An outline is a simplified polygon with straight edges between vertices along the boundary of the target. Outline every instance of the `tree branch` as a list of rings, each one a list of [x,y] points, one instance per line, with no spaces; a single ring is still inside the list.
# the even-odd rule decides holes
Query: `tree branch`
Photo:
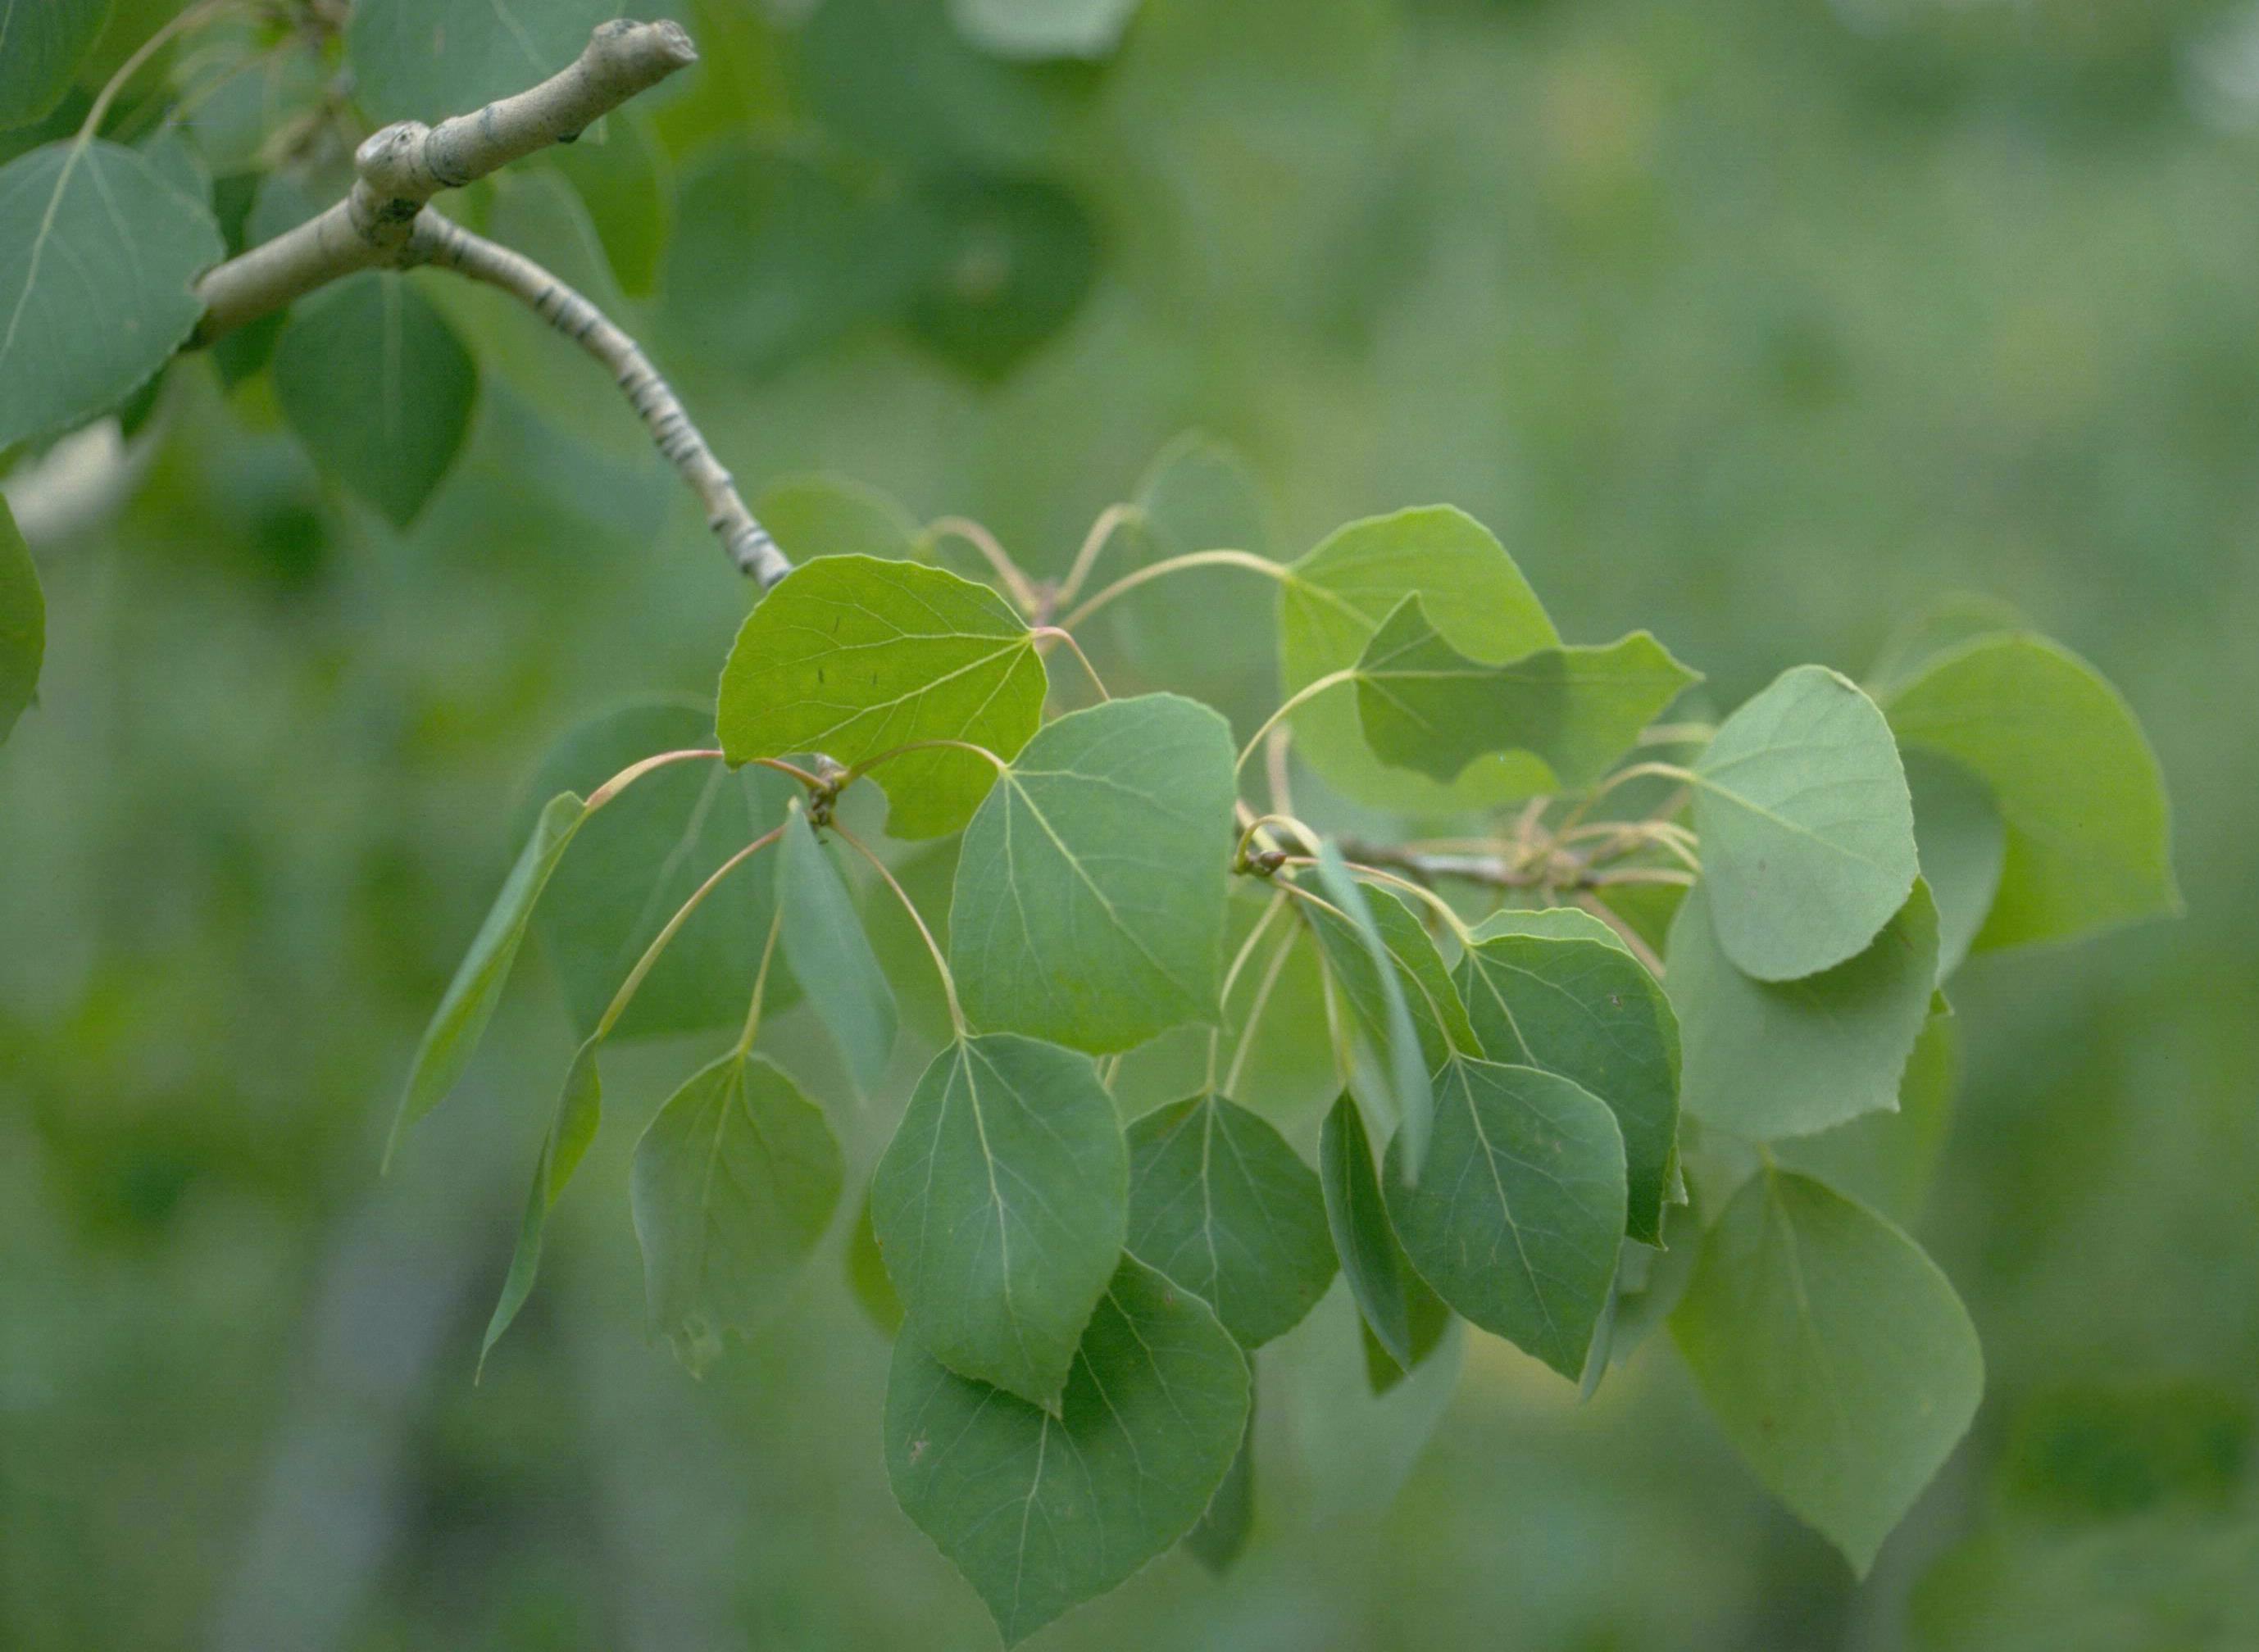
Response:
[[[697,59],[689,37],[673,22],[639,23],[622,19],[599,25],[579,59],[547,82],[432,127],[413,121],[393,124],[369,137],[355,153],[358,180],[346,197],[311,220],[211,269],[197,283],[206,310],[189,345],[203,346],[331,281],[365,269],[397,265],[424,203],[444,189],[459,188],[552,143],[570,140],[596,119]]]
[[[426,204],[439,191],[465,185],[552,143],[571,141],[593,122],[697,59],[696,48],[679,25],[619,20],[600,25],[574,63],[536,87],[430,127],[410,120],[372,134],[355,153],[357,180],[347,196],[316,217],[210,270],[197,283],[206,310],[187,347],[205,345],[328,283],[366,270],[432,265],[486,282],[517,297],[609,368],[666,457],[699,496],[710,527],[739,571],[767,590],[791,571],[792,564],[752,516],[680,401],[635,341],[583,296],[528,258],[458,225]]]
[[[728,470],[722,466],[676,396],[631,337],[602,314],[595,304],[533,260],[425,208],[416,216],[402,266],[432,265],[494,286],[524,302],[560,334],[578,345],[607,367],[649,430],[662,455],[677,469],[702,502],[709,526],[738,570],[767,590],[792,571],[792,565],[745,506]]]

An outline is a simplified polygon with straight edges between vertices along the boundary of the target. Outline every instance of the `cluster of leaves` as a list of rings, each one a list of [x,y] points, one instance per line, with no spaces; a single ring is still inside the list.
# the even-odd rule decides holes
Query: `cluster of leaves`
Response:
[[[906,529],[890,555],[820,554],[839,541],[882,544],[883,501],[802,481],[803,564],[754,608],[727,660],[715,710],[646,706],[578,730],[544,771],[559,784],[418,1053],[402,1120],[434,1103],[460,1073],[528,927],[540,926],[586,1038],[564,1086],[489,1347],[531,1286],[545,1218],[597,1127],[599,1044],[609,1033],[710,1026],[752,996],[738,1042],[662,1107],[636,1153],[631,1191],[653,1324],[696,1369],[733,1333],[757,1335],[859,1179],[857,1285],[896,1342],[883,1435],[895,1494],[1016,1640],[1180,1542],[1219,1563],[1237,1551],[1254,1506],[1251,1420],[1257,1350],[1301,1321],[1339,1272],[1360,1309],[1376,1392],[1430,1357],[1457,1319],[1507,1340],[1586,1390],[1664,1320],[1720,1421],[1760,1476],[1862,1570],[1965,1429],[1983,1386],[1977,1335],[1948,1281],[1906,1232],[1949,1105],[1956,1060],[1943,981],[1969,952],[2049,941],[2175,905],[2156,765],[2123,703],[2072,655],[1983,609],[1948,609],[1909,629],[1865,688],[1820,666],[1791,669],[1717,724],[1657,723],[1698,680],[1644,632],[1601,646],[1565,644],[1503,547],[1460,512],[1421,509],[1350,524],[1291,564],[1222,546],[1171,555],[1170,500],[1215,453],[1178,446],[1133,506],[1115,512],[1066,587],[1033,585],[1004,560],[1001,590],[927,561]],[[1274,584],[1279,709],[1238,751],[1224,717],[1170,691],[1109,699],[1086,664],[1054,682],[1049,662],[1106,608],[1163,578],[1220,567]],[[886,1096],[913,965],[940,979],[949,1022],[875,1164],[853,1177],[826,1107],[755,1047],[764,1011],[795,993],[828,1029],[855,1087]],[[1294,957],[1312,961],[1339,1094],[1308,1142],[1244,1072],[1244,1042]],[[1305,777],[1366,832],[1379,814],[1457,822],[1452,841],[1348,838],[1295,819],[1274,771],[1267,810],[1242,796],[1241,773],[1286,733]],[[1209,1029],[1205,1081],[1126,1122],[1114,1092],[1123,1057],[1185,1029]],[[930,958],[881,961],[835,842],[914,918]],[[915,907],[892,863],[948,837],[956,851],[945,913]],[[884,794],[889,853],[866,844],[836,814],[866,779]],[[1144,564],[1072,607],[1113,530]],[[730,874],[773,844],[773,877]]]

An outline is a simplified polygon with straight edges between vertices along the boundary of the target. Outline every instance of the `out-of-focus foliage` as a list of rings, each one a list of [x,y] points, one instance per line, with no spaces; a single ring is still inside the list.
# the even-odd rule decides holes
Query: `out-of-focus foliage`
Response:
[[[1104,566],[1223,541],[1175,521],[1241,519],[1292,556],[1345,520],[1447,500],[1495,530],[1572,639],[1656,624],[1733,706],[1802,658],[1861,668],[1906,614],[1949,587],[1990,591],[2092,660],[2140,710],[2173,793],[2188,918],[2073,951],[1975,957],[1950,983],[1967,1073],[1917,1235],[1969,1301],[1991,1384],[1970,1438],[1862,1584],[1738,1468],[1660,1338],[1582,1406],[1503,1343],[1454,1340],[1374,1406],[1344,1284],[1264,1355],[1252,1538],[1223,1582],[1174,1557],[1047,1634],[1051,1646],[1978,1647],[2221,1644],[2249,1620],[2259,1300],[2259,969],[2248,829],[2259,683],[2259,218],[2247,209],[2259,126],[2259,18],[2245,0],[1675,6],[1664,0],[1145,0],[1099,57],[991,56],[944,7],[685,0],[702,64],[562,157],[474,191],[465,209],[562,269],[593,248],[726,460],[754,488],[820,471],[987,523],[1037,573],[1061,574],[1100,508],[1155,489]],[[572,1036],[565,998],[524,968],[462,1089],[380,1183],[376,1151],[419,1029],[516,849],[507,802],[568,727],[638,693],[709,694],[746,598],[599,376],[524,319],[422,278],[485,375],[464,450],[404,532],[314,479],[262,375],[175,366],[119,472],[94,439],[16,457],[4,478],[50,609],[40,695],[0,755],[0,1641],[13,1645],[989,1646],[987,1616],[893,1502],[869,1435],[888,1355],[842,1292],[849,1223],[773,1325],[694,1385],[639,1335],[640,1268],[623,1222],[632,1142],[712,1039],[630,1045],[607,1056],[608,1119],[549,1231],[548,1278],[474,1390],[467,1380]],[[336,151],[284,128],[328,74],[288,56],[244,68],[168,47],[118,100],[103,140],[139,143],[156,75],[203,89],[185,129],[239,230],[254,156],[286,151],[313,201],[337,193]],[[1229,625],[1236,574],[1122,612],[1101,668],[1137,687],[1139,657]],[[99,82],[176,6],[125,0],[53,114],[0,139],[0,162],[70,134]],[[1155,455],[1192,427],[1241,455],[1254,506],[1161,505]],[[1257,1039],[1251,1069],[1299,1131],[1331,1102],[1323,1053]],[[1126,1062],[1116,1101],[1133,1114],[1199,1088],[1197,1043]],[[798,1004],[768,1030],[809,1086],[848,1086],[824,1028]],[[892,1119],[843,1117],[850,1209]],[[930,912],[945,904],[953,848],[902,869]],[[904,998],[904,1045],[943,1036],[936,1004]],[[1417,1452],[1448,1393],[1447,1450]]]

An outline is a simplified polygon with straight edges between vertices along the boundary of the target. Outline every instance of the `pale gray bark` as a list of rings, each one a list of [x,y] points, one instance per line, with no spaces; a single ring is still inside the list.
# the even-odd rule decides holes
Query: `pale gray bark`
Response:
[[[662,455],[676,468],[702,501],[710,527],[739,571],[768,589],[791,571],[792,565],[752,515],[735,488],[730,473],[721,465],[672,390],[631,337],[602,315],[590,301],[532,260],[426,209],[417,217],[403,262],[447,268],[510,293],[606,367],[649,430]]]
[[[601,25],[575,63],[534,88],[431,126],[403,121],[371,135],[355,153],[357,180],[347,196],[309,221],[211,269],[197,284],[207,308],[189,345],[202,347],[333,281],[366,270],[432,265],[487,282],[517,296],[610,369],[665,456],[699,497],[711,527],[738,570],[766,590],[791,571],[791,563],[752,515],[681,404],[634,340],[583,297],[529,259],[460,227],[426,205],[440,190],[462,187],[549,144],[571,140],[599,117],[697,59],[694,43],[676,23],[620,20]]]

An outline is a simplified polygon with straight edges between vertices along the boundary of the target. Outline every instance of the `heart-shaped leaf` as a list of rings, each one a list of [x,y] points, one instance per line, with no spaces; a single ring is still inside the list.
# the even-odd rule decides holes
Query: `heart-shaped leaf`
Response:
[[[993,591],[930,566],[855,555],[822,557],[798,568],[766,595],[743,624],[722,676],[716,723],[729,761],[818,751],[848,766],[923,741],[962,740],[1008,760],[1036,731],[1048,686],[1027,624]],[[995,780],[996,766],[977,752],[946,748],[913,751],[892,759],[873,776],[890,798],[889,831],[897,837],[937,837],[962,829]]]
[[[1911,803],[1895,741],[1879,709],[1849,680],[1822,666],[1790,669],[1728,718],[1694,766],[1693,812],[1719,942],[1732,962],[1746,974],[1776,982],[1814,973],[1859,954],[1904,903],[1918,871]]]
[[[1297,1325],[1324,1292],[1336,1268],[1319,1179],[1267,1121],[1220,1095],[1208,1093],[1148,1113],[1126,1132],[1131,1159],[1128,1248],[1130,1252],[1203,1299],[1243,1345],[1251,1349]]]
[[[915,1339],[951,1370],[1056,1412],[1079,1339],[1121,1256],[1127,1228],[1128,1155],[1113,1103],[1087,1057],[1013,1034],[965,1037],[940,1052],[914,1090],[900,1125],[874,1171],[871,1199],[873,1228]]]
[[[1015,1645],[1071,1607],[1114,1587],[1183,1537],[1209,1506],[1240,1449],[1251,1402],[1246,1357],[1203,1302],[1133,1258],[1123,1257],[1091,1314],[1057,1414],[945,1367],[909,1334],[898,1338],[886,1399],[885,1449],[890,1482],[902,1508],[966,1577],[990,1609],[1007,1645]]]
[[[951,904],[949,957],[966,1014],[976,1027],[1025,1033],[1097,1054],[1124,1050],[1175,1026],[1216,1019],[1234,794],[1229,732],[1215,713],[1172,694],[1106,701],[1057,719],[1037,734],[1002,773],[964,835]]]

